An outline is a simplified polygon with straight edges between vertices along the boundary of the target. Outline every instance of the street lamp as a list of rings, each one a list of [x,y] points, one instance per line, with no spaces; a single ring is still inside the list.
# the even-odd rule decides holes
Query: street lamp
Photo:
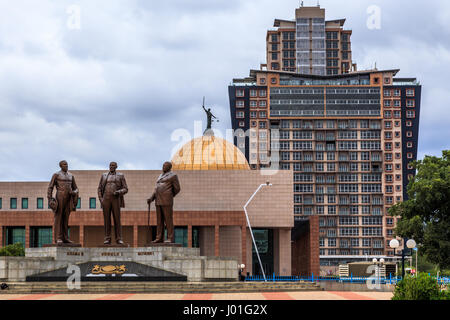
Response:
[[[253,233],[248,215],[247,211],[247,207],[253,199],[254,197],[259,191],[262,187],[268,186],[269,187],[273,185],[268,181],[264,184],[261,184],[253,194],[247,202],[244,207],[244,211],[246,216],[246,218],[250,232],[255,249],[259,262],[262,273],[263,273],[264,281],[267,281],[263,267],[259,253]]]
[[[242,272],[243,272],[245,268],[245,264],[240,264],[239,266],[238,264],[239,274],[239,281],[243,281],[244,277],[242,274]]]
[[[392,249],[394,249],[394,256],[396,256],[395,250],[398,248],[399,248],[400,243],[399,242],[397,239],[392,239],[389,244]],[[402,279],[404,278],[405,274],[405,248],[403,248],[401,253],[402,261]],[[416,242],[412,239],[405,241],[407,239],[404,239],[404,244],[406,241],[406,246],[410,249],[414,248],[416,246]]]
[[[410,249],[415,249],[417,244],[416,244],[415,240],[411,239],[410,238],[407,242],[407,247]],[[417,259],[418,257],[418,253],[416,250],[416,267],[415,274],[417,277],[418,271]]]
[[[372,261],[373,263],[376,267],[376,272],[378,284],[381,284],[381,275],[380,266],[382,270],[382,268],[385,262],[384,258],[380,258],[379,263],[378,260],[375,258],[373,258]]]

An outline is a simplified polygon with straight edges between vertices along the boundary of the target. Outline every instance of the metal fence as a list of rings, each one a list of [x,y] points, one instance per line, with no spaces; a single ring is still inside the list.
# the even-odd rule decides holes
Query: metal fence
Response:
[[[266,276],[266,282],[317,282],[328,281],[346,283],[370,283],[391,284],[395,284],[403,279],[401,276],[394,276],[390,275],[386,277],[382,277],[374,275],[370,277],[354,277],[352,274],[348,277],[324,277],[318,276],[318,277],[313,274],[310,276],[278,276],[274,274]],[[253,282],[264,282],[265,280],[262,275],[255,275],[253,276],[247,276],[244,281]],[[441,285],[448,285],[450,282],[450,277],[445,276],[441,277],[431,276]]]

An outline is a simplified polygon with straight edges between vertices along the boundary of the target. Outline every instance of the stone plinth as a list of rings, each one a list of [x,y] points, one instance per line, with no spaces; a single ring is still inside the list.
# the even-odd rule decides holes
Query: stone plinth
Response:
[[[182,245],[178,243],[167,243],[165,242],[155,243],[151,242],[153,243],[147,244],[146,243],[145,247],[182,247]]]
[[[82,247],[81,244],[77,243],[57,243],[53,244],[44,244],[43,246],[44,248],[51,247]]]
[[[127,261],[134,262],[173,272],[187,276],[188,281],[238,281],[238,263],[236,259],[200,256],[200,249],[161,245],[159,246],[132,248],[121,247],[89,248],[65,247],[26,248],[26,257],[0,257],[0,280],[15,281],[25,281],[26,276],[34,275],[66,267],[72,264],[79,264],[93,261],[116,262]]]

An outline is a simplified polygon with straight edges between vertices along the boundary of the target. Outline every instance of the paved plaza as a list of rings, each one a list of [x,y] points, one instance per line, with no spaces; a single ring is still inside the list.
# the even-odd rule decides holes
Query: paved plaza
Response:
[[[250,293],[230,293],[198,294],[106,294],[0,294],[0,300],[390,300],[392,296],[392,292],[350,292],[328,291],[309,291],[307,292],[272,292]]]

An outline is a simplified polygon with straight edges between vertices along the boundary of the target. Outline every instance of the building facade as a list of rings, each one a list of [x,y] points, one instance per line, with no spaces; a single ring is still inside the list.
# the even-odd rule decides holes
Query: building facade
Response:
[[[389,216],[388,209],[393,205],[406,199],[406,189],[409,179],[416,173],[409,163],[417,159],[417,152],[421,91],[421,86],[415,78],[395,78],[399,70],[384,70],[350,71],[342,68],[331,72],[315,72],[314,62],[298,72],[274,70],[269,60],[268,67],[250,71],[249,77],[234,80],[229,87],[230,109],[233,129],[236,130],[235,143],[246,156],[252,169],[259,170],[278,168],[283,171],[293,171],[293,211],[296,221],[312,216],[319,216],[319,241],[321,265],[325,266],[377,257],[392,259],[394,252],[389,246],[397,218]],[[324,10],[319,8],[301,8],[297,10],[297,34],[299,19],[307,19],[310,27],[314,25],[314,19],[324,18]],[[284,29],[290,22],[275,20],[281,36]],[[333,22],[342,27],[343,20]],[[347,32],[340,30],[339,37]],[[306,42],[313,43],[313,37]],[[315,53],[312,46],[310,54]]]
[[[294,72],[302,74],[327,75],[333,75],[347,73],[356,69],[356,64],[352,62],[352,58],[351,39],[352,31],[344,29],[345,19],[333,20],[325,20],[325,9],[318,7],[305,7],[303,6],[295,10],[295,20],[289,20],[275,19],[273,29],[268,30],[266,38],[266,52],[267,60],[266,65],[268,70],[277,70]]]
[[[254,274],[260,271],[243,207],[258,187],[267,182],[267,177],[250,168],[243,154],[231,143],[213,136],[205,136],[191,140],[177,152],[172,160],[174,172],[178,174],[182,190],[175,198],[174,211],[175,241],[187,247],[198,247],[202,256],[214,256],[231,257],[246,265],[245,271]],[[318,251],[307,251],[312,257],[292,265],[291,231],[294,227],[292,189],[292,172],[286,171],[270,176],[271,188],[262,188],[247,208],[250,221],[266,273],[290,275],[293,269],[309,273],[319,271],[313,270],[319,259]],[[0,182],[0,246],[21,242],[27,247],[41,247],[52,242],[53,212],[49,209],[46,197],[49,182]],[[144,246],[154,240],[156,233],[156,215],[153,203],[149,213],[146,201],[153,191],[161,170],[118,170],[125,175],[129,191],[125,196],[125,207],[121,212],[124,242],[134,247]],[[71,213],[69,223],[71,239],[85,247],[96,247],[103,244],[104,231],[103,215],[97,195],[98,184],[103,171],[86,171],[70,170],[76,179],[80,194],[77,211]],[[309,248],[309,241],[318,242],[316,225],[312,224],[313,231],[306,230],[295,236],[296,248]]]

